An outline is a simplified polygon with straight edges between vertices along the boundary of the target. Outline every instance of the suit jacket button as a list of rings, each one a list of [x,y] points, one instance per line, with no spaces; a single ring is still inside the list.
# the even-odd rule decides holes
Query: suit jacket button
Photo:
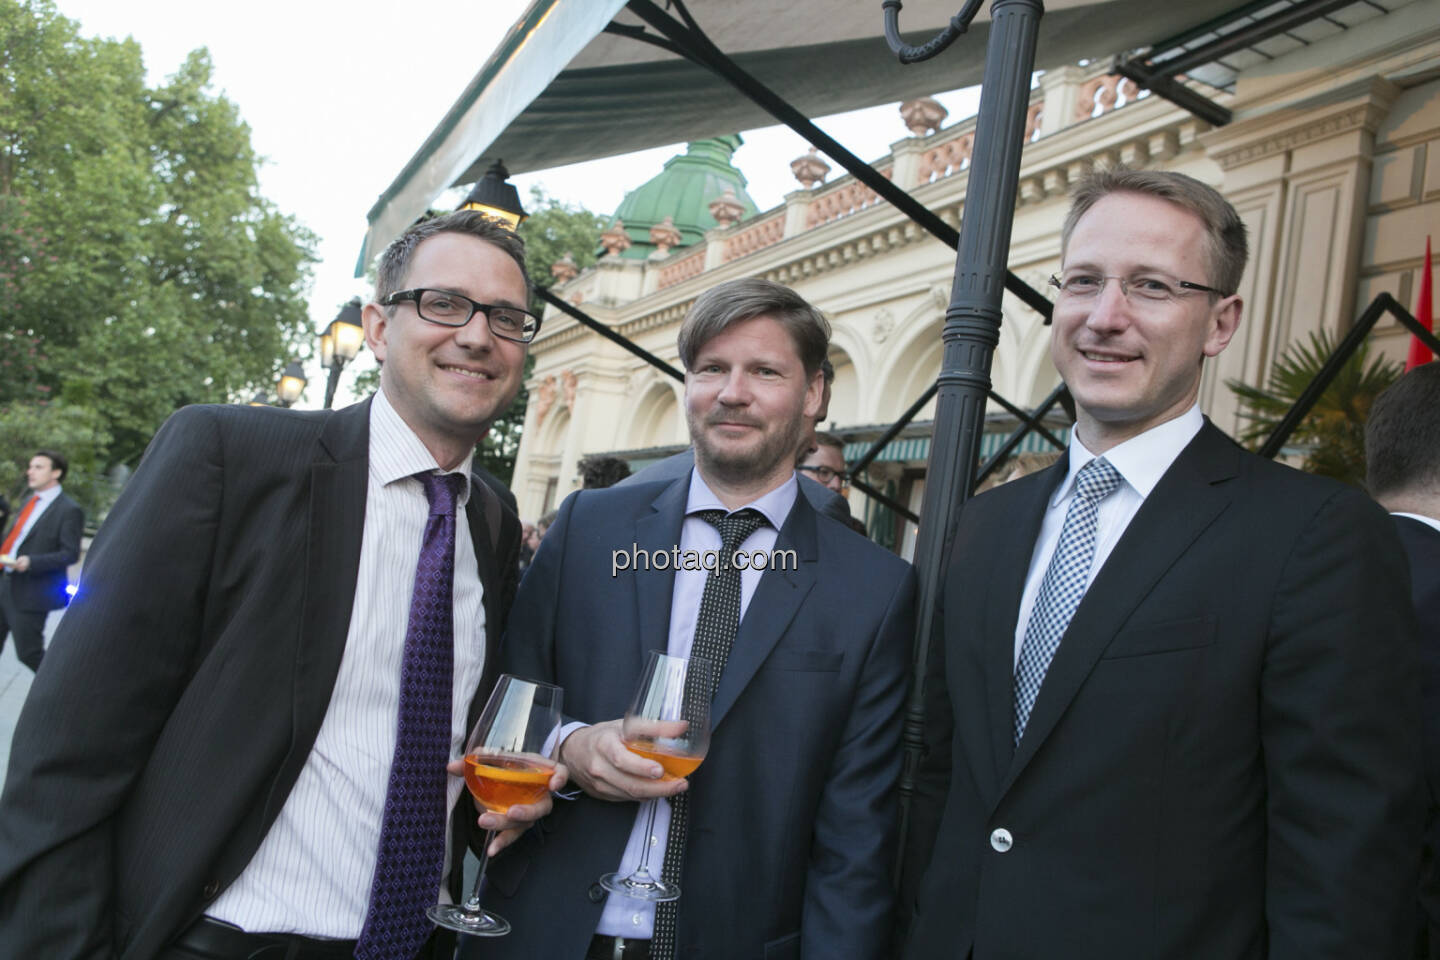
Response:
[[[1013,847],[1013,838],[1010,832],[1003,828],[997,828],[990,834],[990,844],[993,850],[1000,853],[1008,852]]]
[[[216,897],[219,892],[219,885],[218,881],[211,880],[205,884],[202,890],[202,897],[207,901]]]
[[[588,889],[587,894],[588,899],[593,903],[600,903],[606,898],[606,890],[598,883],[592,883]]]

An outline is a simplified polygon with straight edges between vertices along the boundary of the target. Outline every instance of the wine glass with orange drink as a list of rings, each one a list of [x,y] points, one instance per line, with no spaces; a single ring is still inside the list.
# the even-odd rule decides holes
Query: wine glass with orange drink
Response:
[[[558,686],[501,675],[481,715],[466,741],[463,776],[472,796],[489,812],[504,814],[512,806],[539,802],[547,793],[555,765],[546,750],[560,726],[562,691]],[[494,830],[489,830],[479,854],[479,868],[472,894],[462,905],[438,904],[429,908],[428,916],[435,924],[460,933],[478,936],[502,936],[512,929],[506,920],[481,908],[480,896]]]
[[[632,703],[622,720],[621,737],[630,752],[661,764],[663,781],[687,778],[704,760],[710,741],[709,706],[714,684],[712,661],[699,657],[681,658],[651,650]],[[605,889],[633,898],[657,902],[679,899],[679,884],[666,883],[649,870],[650,843],[644,843],[639,866],[629,876],[610,872],[599,879]],[[652,836],[658,799],[645,800],[646,829],[644,837]]]

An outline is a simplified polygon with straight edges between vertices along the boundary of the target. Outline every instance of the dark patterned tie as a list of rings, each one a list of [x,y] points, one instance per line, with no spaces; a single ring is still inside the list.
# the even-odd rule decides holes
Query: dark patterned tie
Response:
[[[763,515],[750,508],[729,515],[719,509],[702,511],[695,515],[720,530],[722,545],[717,569],[709,574],[704,587],[690,655],[708,659],[714,666],[709,690],[692,690],[687,678],[686,700],[702,695],[707,700],[712,699],[736,636],[741,618],[741,569],[731,564],[731,557],[750,535],[768,522]],[[666,883],[678,883],[683,865],[685,843],[688,830],[688,792],[670,798],[671,817],[661,877]],[[676,924],[679,901],[667,901],[656,905],[650,960],[672,960],[676,945]]]
[[[452,594],[457,500],[465,480],[460,474],[418,473],[430,505],[417,567],[404,645],[396,744],[388,782],[376,867],[366,917],[355,952],[356,960],[412,960],[434,929],[425,910],[437,901],[445,853],[447,777],[445,769],[450,753],[452,714],[453,622]]]
[[[1025,633],[1014,676],[1014,743],[1019,745],[1042,682],[1064,634],[1085,593],[1096,546],[1099,503],[1123,484],[1122,475],[1105,458],[1097,458],[1080,469],[1074,481],[1075,489],[1056,548],[1044,575]]]

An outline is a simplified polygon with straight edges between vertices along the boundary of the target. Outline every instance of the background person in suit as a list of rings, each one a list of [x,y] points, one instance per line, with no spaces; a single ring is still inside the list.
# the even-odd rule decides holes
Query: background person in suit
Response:
[[[1202,957],[1212,960],[1394,960],[1408,955],[1420,834],[1418,679],[1404,561],[1391,524],[1361,492],[1271,463],[1241,449],[1201,416],[1197,403],[1203,360],[1224,350],[1241,320],[1238,289],[1246,258],[1245,225],[1218,192],[1181,174],[1120,169],[1095,174],[1079,185],[1063,230],[1051,358],[1076,399],[1077,421],[1067,458],[966,503],[944,579],[927,681],[926,753],[918,784],[910,867],[928,860],[905,957],[1019,960]]]
[[[8,631],[14,638],[18,660],[36,672],[44,656],[44,628],[49,611],[64,608],[69,600],[67,568],[78,561],[85,516],[78,504],[64,493],[61,484],[69,466],[66,458],[53,450],[38,451],[29,461],[26,477],[32,495],[20,508],[15,521],[0,543],[0,646]]]
[[[182,409],[161,429],[93,545],[81,594],[68,613],[19,719],[0,811],[0,956],[53,960],[337,956],[404,960],[446,953],[423,911],[441,896],[444,865],[455,897],[464,848],[478,821],[459,778],[445,776],[488,692],[517,568],[519,521],[471,468],[475,442],[518,391],[532,325],[519,238],[476,213],[460,213],[414,225],[381,255],[375,301],[362,312],[368,343],[383,363],[380,391],[369,401],[336,412],[217,406]],[[511,808],[511,818],[538,816],[539,808]],[[509,828],[510,821],[487,814],[480,823]]]
[[[824,318],[791,290],[767,281],[745,279],[722,284],[698,298],[680,329],[680,355],[686,367],[686,411],[697,467],[681,479],[577,492],[565,501],[522,584],[502,654],[508,670],[562,684],[570,716],[586,723],[563,740],[559,753],[585,795],[558,807],[539,829],[491,865],[496,908],[514,924],[511,936],[462,948],[477,957],[772,958],[881,957],[893,914],[890,874],[895,833],[894,785],[900,767],[900,718],[913,617],[914,574],[904,562],[815,510],[797,491],[794,451],[822,399],[820,366],[829,333]],[[658,782],[661,767],[624,749],[619,729],[649,649],[688,656],[694,639],[719,619],[702,612],[721,576],[700,570],[631,569],[611,574],[616,550],[670,552],[692,550],[795,551],[799,569],[740,572],[738,625],[713,698],[710,753],[688,783],[688,826],[683,843],[674,943],[651,938],[668,920],[644,902],[604,893],[599,875],[632,869],[647,838],[635,800],[676,795],[685,781]],[[650,863],[657,869],[678,839],[666,803],[656,820]],[[731,548],[714,525],[733,517],[758,525]]]
[[[1428,805],[1420,891],[1421,920],[1416,956],[1440,959],[1440,810],[1440,677],[1440,415],[1440,364],[1428,363],[1411,370],[1376,399],[1366,425],[1367,487],[1380,504],[1390,511],[1409,561],[1413,599],[1420,626],[1420,659],[1423,714],[1422,734]]]

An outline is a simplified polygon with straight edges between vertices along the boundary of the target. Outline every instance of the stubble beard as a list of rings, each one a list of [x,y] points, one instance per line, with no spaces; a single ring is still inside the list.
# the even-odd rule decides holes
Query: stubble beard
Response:
[[[803,430],[804,418],[799,414],[783,428],[763,438],[758,446],[745,453],[732,454],[711,446],[705,430],[707,418],[697,418],[687,412],[687,421],[694,449],[696,463],[702,474],[728,486],[744,487],[765,479],[778,472],[783,463],[793,465]]]

